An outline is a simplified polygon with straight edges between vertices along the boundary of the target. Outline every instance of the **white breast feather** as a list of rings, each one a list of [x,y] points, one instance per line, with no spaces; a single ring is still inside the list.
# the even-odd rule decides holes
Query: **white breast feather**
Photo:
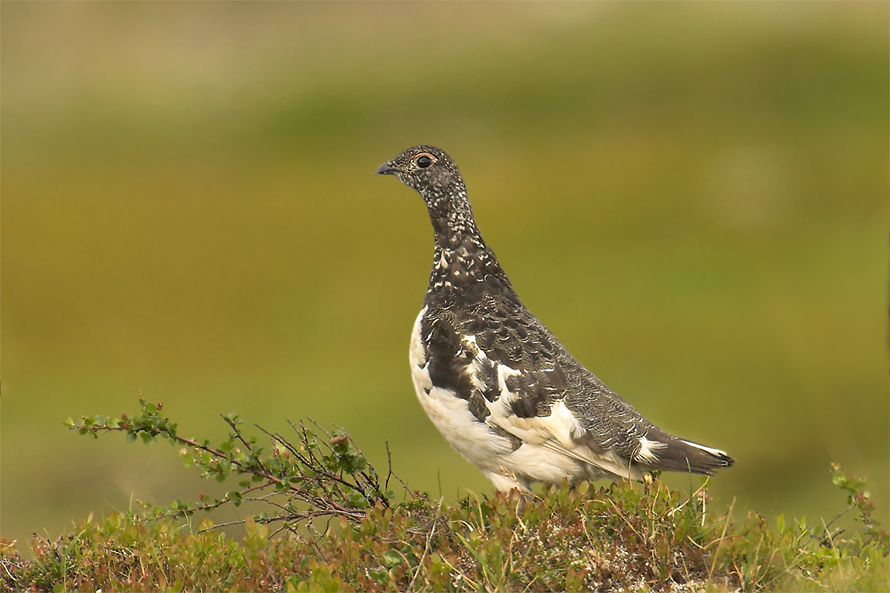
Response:
[[[492,432],[488,425],[479,421],[469,410],[467,401],[460,398],[451,390],[433,386],[430,376],[424,348],[420,334],[421,322],[426,309],[425,307],[418,316],[413,329],[409,359],[412,371],[412,376],[419,401],[433,423],[451,445],[466,458],[484,470],[499,467],[498,461],[512,450],[509,439]]]

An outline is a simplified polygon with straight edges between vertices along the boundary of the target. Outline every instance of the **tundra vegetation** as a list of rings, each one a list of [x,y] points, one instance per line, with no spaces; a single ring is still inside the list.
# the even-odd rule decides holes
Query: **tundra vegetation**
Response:
[[[158,405],[140,398],[141,411],[116,417],[92,416],[66,421],[69,428],[92,438],[108,432],[122,432],[128,441],[149,443],[164,440],[177,447],[186,466],[198,468],[206,479],[238,484],[220,499],[201,494],[197,500],[176,500],[164,507],[136,501],[131,509],[85,519],[57,540],[35,536],[29,541],[33,559],[23,559],[10,541],[1,541],[0,590],[65,591],[247,590],[258,591],[553,591],[664,591],[885,591],[888,583],[888,535],[872,516],[874,505],[862,480],[831,464],[831,479],[847,498],[832,521],[765,517],[753,511],[736,519],[732,507],[710,499],[705,478],[687,492],[667,488],[656,476],[645,481],[551,486],[533,495],[496,493],[489,496],[468,495],[452,503],[409,489],[392,471],[391,462],[385,474],[374,469],[344,429],[327,430],[311,422],[290,423],[286,434],[255,427],[259,437],[244,429],[244,420],[233,414],[222,416],[229,433],[220,443],[183,437]],[[213,513],[226,505],[244,510],[242,520],[214,523]],[[843,530],[834,525],[847,512],[857,515],[857,530]]]

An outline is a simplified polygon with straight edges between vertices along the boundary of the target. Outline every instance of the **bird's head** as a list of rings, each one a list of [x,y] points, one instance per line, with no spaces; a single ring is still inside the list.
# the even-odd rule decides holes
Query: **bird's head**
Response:
[[[405,150],[392,159],[381,165],[376,171],[377,175],[383,174],[395,176],[405,184],[420,193],[427,200],[441,194],[445,189],[463,185],[458,168],[446,152],[436,147],[427,145],[418,145]]]
[[[437,245],[452,246],[469,242],[485,250],[485,245],[476,226],[464,183],[458,168],[446,152],[431,145],[419,145],[407,149],[378,168],[376,174],[393,175],[420,194],[426,204],[434,230]]]

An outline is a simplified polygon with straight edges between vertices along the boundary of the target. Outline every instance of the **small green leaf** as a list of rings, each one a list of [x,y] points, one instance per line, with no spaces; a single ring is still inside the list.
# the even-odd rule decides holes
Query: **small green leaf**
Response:
[[[382,584],[388,582],[388,570],[385,568],[368,568],[368,574],[379,583]]]
[[[383,560],[385,565],[389,568],[394,568],[402,563],[403,559],[401,554],[394,550],[389,550],[383,554]]]

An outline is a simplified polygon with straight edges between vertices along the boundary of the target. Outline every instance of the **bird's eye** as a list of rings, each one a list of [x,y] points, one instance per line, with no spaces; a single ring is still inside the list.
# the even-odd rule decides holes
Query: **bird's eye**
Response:
[[[418,157],[416,162],[418,167],[422,168],[426,168],[430,166],[433,161],[429,156],[425,155],[420,155],[422,156]]]

